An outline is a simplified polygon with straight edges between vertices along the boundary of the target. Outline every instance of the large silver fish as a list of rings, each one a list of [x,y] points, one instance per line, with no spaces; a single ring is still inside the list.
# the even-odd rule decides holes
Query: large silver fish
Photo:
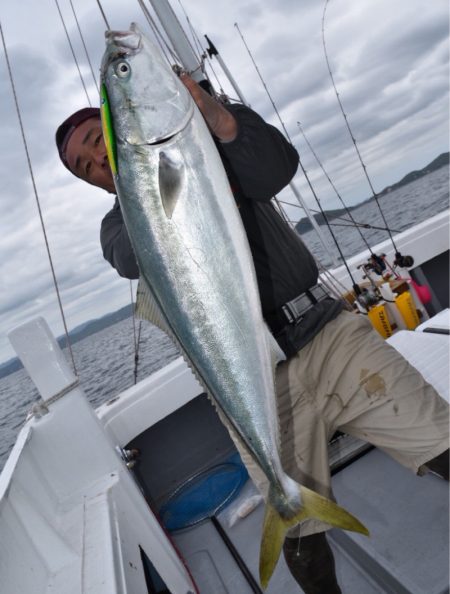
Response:
[[[219,155],[206,124],[187,90],[164,61],[156,47],[132,24],[129,32],[106,32],[107,45],[102,64],[102,113],[104,132],[121,208],[149,299],[145,308],[149,317],[169,333],[179,346],[201,382],[235,429],[270,483],[260,558],[260,580],[265,588],[278,559],[287,529],[308,517],[313,517],[337,526],[366,533],[366,529],[358,520],[329,500],[294,482],[282,469],[278,451],[279,442],[274,385],[274,370],[280,351],[263,320],[251,254],[244,229]]]

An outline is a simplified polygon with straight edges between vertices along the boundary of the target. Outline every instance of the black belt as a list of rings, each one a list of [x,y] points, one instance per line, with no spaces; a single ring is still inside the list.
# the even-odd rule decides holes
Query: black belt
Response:
[[[266,321],[269,325],[275,334],[282,330],[286,325],[295,325],[300,323],[306,315],[317,303],[331,297],[321,285],[315,285],[306,291],[285,304],[276,311],[265,316]]]

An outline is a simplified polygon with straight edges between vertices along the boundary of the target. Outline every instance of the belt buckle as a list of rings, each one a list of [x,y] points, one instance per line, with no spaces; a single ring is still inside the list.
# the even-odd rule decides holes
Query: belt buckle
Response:
[[[309,290],[309,291],[318,302],[329,297],[328,293],[326,291],[323,286],[319,284],[320,285],[316,285],[310,289]]]
[[[311,289],[288,302],[281,308],[289,324],[297,324],[301,322],[309,310],[317,303],[328,297],[328,294],[322,285],[315,285]]]
[[[289,324],[296,324],[301,322],[305,315],[307,311],[311,308],[313,304],[311,300],[307,294],[303,292],[303,294],[295,298],[289,302],[282,306],[282,310],[287,319]]]

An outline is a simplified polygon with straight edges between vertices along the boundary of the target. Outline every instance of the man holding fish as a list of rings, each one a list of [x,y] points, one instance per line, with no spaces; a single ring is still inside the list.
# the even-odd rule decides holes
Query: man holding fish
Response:
[[[107,32],[107,48],[102,65],[102,126],[98,109],[86,108],[73,114],[59,127],[56,138],[61,161],[76,176],[119,196],[102,222],[101,239],[104,256],[122,277],[141,279],[137,302],[141,313],[168,332],[215,403],[255,483],[264,494],[267,502],[260,558],[260,581],[265,588],[283,548],[288,566],[305,593],[340,593],[325,532],[331,525],[367,533],[366,528],[353,516],[332,502],[327,443],[337,429],[375,444],[417,474],[426,466],[448,479],[448,406],[408,363],[378,336],[364,317],[345,311],[344,302],[331,298],[317,282],[318,272],[315,261],[294,230],[285,223],[270,201],[289,182],[297,170],[298,154],[277,129],[265,123],[255,112],[241,105],[221,105],[187,75],[178,80],[134,24],[128,32]],[[276,398],[274,386],[276,364]]]

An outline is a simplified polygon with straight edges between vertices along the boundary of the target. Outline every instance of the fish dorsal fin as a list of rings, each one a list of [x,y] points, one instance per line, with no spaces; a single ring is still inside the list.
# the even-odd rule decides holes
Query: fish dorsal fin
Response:
[[[167,217],[171,219],[183,187],[185,175],[184,165],[181,159],[177,158],[178,155],[166,150],[159,153],[159,187],[162,204]]]
[[[149,321],[172,337],[172,333],[162,313],[160,308],[147,284],[141,276],[138,283],[136,300],[135,315],[139,318],[144,319]]]

